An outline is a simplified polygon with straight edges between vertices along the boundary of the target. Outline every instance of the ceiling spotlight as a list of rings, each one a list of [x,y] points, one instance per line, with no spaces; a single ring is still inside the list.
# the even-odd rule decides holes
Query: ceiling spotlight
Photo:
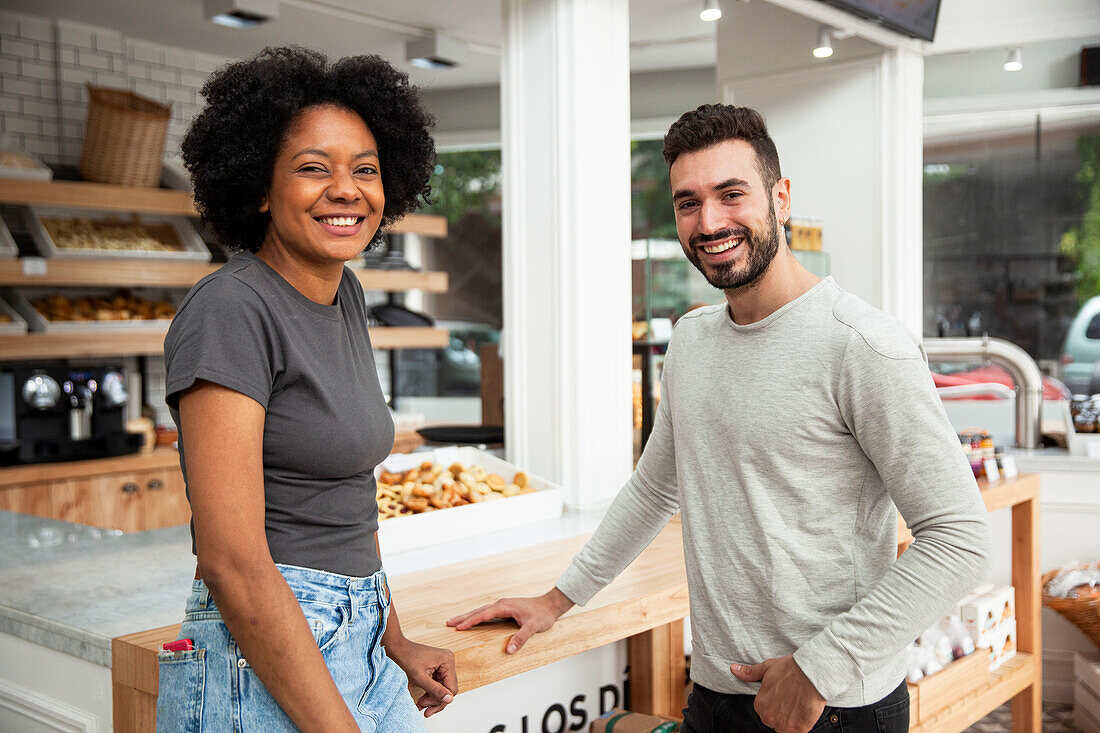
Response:
[[[1022,50],[1019,48],[1014,48],[1009,50],[1005,61],[1003,65],[1003,70],[1006,71],[1013,72],[1022,70],[1023,66],[1022,59]]]
[[[833,56],[833,50],[831,40],[831,32],[829,27],[822,25],[819,29],[816,44],[812,54],[816,58],[827,58]]]
[[[719,20],[722,16],[722,11],[717,0],[704,0],[702,9],[699,14],[700,19],[704,21],[713,22]]]
[[[406,42],[406,59],[412,64],[421,68],[434,69],[452,68],[458,66],[465,56],[466,48],[464,42],[436,33],[429,36],[412,39]]]
[[[204,16],[215,23],[224,26],[236,28],[244,28],[253,27],[279,17],[279,0],[203,0]]]

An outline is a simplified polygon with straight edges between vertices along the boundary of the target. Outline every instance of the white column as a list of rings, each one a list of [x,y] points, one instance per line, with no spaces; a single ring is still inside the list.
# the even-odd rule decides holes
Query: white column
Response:
[[[503,289],[506,446],[508,459],[564,486],[571,507],[590,508],[609,502],[631,471],[632,437],[630,318],[629,19],[627,0],[502,0],[505,34],[502,68],[503,217]]]
[[[923,194],[922,179],[923,141],[922,126],[923,104],[923,57],[917,52],[907,49],[894,49],[884,53],[879,69],[880,99],[880,117],[879,164],[881,199],[879,207],[880,252],[882,279],[882,309],[899,319],[917,335],[921,337],[923,328]]]

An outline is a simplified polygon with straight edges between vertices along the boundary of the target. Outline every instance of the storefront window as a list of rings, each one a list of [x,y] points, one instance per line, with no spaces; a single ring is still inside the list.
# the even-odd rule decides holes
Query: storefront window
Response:
[[[1065,349],[1071,324],[1089,299],[1100,294],[1100,123],[1045,125],[1042,116],[1036,116],[1033,128],[1025,131],[990,131],[979,139],[926,142],[924,154],[924,332],[926,336],[989,336],[1006,339],[1024,348],[1048,374],[1064,378]]]
[[[448,237],[437,240],[424,240],[419,254],[424,269],[449,273],[449,288],[446,294],[425,295],[422,309],[451,334],[450,345],[445,349],[402,350],[396,356],[397,392],[405,398],[404,403],[440,419],[474,423],[479,422],[482,348],[486,344],[499,344],[501,323],[501,155],[499,149],[441,153],[431,182],[432,202],[423,212],[447,217]],[[448,398],[448,404],[418,398]]]

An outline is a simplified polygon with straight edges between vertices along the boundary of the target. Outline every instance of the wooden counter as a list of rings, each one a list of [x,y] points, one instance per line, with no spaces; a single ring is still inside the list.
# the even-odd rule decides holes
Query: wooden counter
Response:
[[[596,595],[585,608],[576,607],[560,619],[550,631],[534,636],[517,655],[506,655],[505,643],[517,628],[513,623],[492,624],[461,633],[444,625],[447,618],[507,596],[529,596],[544,593],[555,582],[589,535],[548,543],[487,558],[391,578],[392,593],[405,635],[416,641],[450,649],[455,653],[460,691],[468,691],[628,637],[631,668],[629,708],[633,710],[680,717],[687,680],[683,654],[682,621],[688,614],[688,599],[680,524],[677,516],[654,541],[611,585]],[[163,643],[177,638],[179,626],[175,625],[115,638],[112,642],[114,733],[154,730],[158,674],[157,651]]]

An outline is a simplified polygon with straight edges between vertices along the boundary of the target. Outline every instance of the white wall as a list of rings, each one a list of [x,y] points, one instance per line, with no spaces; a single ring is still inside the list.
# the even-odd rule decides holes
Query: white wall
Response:
[[[778,150],[783,174],[791,179],[793,217],[813,216],[821,219],[824,233],[823,247],[831,257],[831,271],[840,286],[879,307],[883,304],[874,210],[879,192],[874,142],[878,134],[876,65],[857,61],[853,64],[727,83],[726,101],[760,110],[765,116]]]

